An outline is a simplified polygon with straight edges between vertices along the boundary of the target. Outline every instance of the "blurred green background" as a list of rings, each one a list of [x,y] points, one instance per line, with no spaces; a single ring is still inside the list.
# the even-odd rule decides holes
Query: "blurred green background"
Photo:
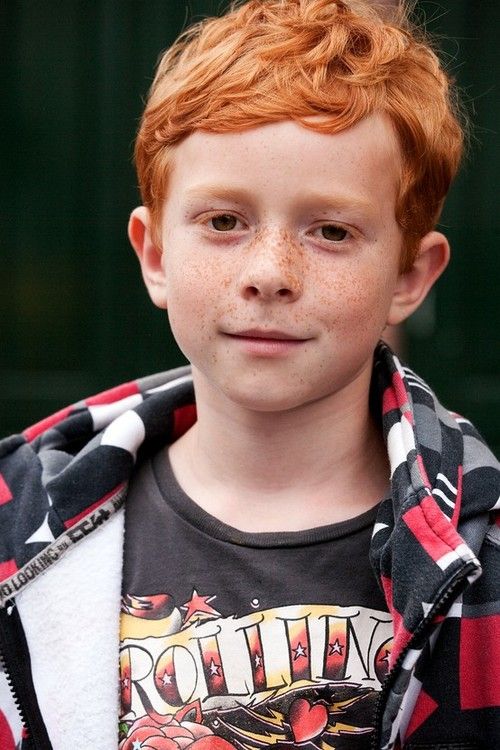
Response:
[[[122,381],[184,362],[161,314],[149,303],[126,233],[128,213],[139,201],[131,158],[134,134],[158,55],[191,20],[219,12],[223,4],[215,0],[147,0],[59,0],[55,3],[32,0],[3,0],[0,13],[0,52],[2,64],[1,188],[0,363],[0,434],[16,431],[72,401]],[[500,358],[498,343],[499,215],[500,141],[497,124],[500,120],[498,39],[500,4],[494,0],[443,0],[417,3],[417,11],[425,17],[428,29],[437,35],[449,68],[458,79],[474,123],[471,153],[450,196],[441,224],[453,247],[453,263],[427,303],[407,326],[406,359],[434,387],[444,404],[472,418],[493,447],[499,450]]]

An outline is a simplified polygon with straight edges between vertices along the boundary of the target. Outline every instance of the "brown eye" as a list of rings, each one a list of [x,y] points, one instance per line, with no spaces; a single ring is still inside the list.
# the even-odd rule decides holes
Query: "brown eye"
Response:
[[[339,242],[345,239],[348,234],[347,230],[341,227],[332,224],[330,225],[325,225],[321,227],[321,234],[323,238],[330,241]]]
[[[229,214],[220,214],[222,215],[215,216],[211,218],[211,224],[214,229],[220,232],[224,232],[232,230],[236,227],[237,223],[237,219],[233,216]]]

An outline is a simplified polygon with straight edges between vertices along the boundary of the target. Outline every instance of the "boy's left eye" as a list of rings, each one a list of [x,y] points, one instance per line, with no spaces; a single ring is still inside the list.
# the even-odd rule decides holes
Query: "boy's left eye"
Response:
[[[211,217],[210,222],[212,228],[219,232],[223,232],[230,231],[236,228],[238,221],[236,217],[230,214],[222,214]]]
[[[326,224],[319,227],[317,231],[319,231],[322,238],[326,240],[336,242],[340,242],[344,240],[348,237],[349,233],[346,229],[340,226],[333,224]]]

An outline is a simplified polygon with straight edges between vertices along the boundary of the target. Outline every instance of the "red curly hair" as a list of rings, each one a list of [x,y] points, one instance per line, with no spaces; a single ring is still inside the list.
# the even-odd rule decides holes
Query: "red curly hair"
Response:
[[[412,28],[404,7],[389,16],[366,0],[250,0],[244,4],[234,3],[224,17],[206,19],[185,31],[160,60],[136,139],[135,158],[142,199],[151,212],[154,232],[159,229],[162,205],[167,194],[169,167],[174,146],[195,130],[220,133],[242,130],[267,123],[291,119],[306,127],[326,134],[345,130],[373,112],[384,113],[393,125],[400,145],[401,167],[396,216],[404,237],[401,271],[411,268],[421,238],[436,225],[446,193],[459,165],[463,144],[463,131],[448,77],[424,36]]]

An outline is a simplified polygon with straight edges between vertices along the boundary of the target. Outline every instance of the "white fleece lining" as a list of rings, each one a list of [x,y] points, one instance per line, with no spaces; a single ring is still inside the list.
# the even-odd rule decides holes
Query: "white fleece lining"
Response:
[[[100,528],[79,543],[58,562],[33,581],[17,598],[17,604],[30,650],[34,683],[40,707],[54,750],[83,750],[94,748],[101,750],[116,750],[118,742],[118,699],[119,624],[123,550],[124,513],[122,509]]]

